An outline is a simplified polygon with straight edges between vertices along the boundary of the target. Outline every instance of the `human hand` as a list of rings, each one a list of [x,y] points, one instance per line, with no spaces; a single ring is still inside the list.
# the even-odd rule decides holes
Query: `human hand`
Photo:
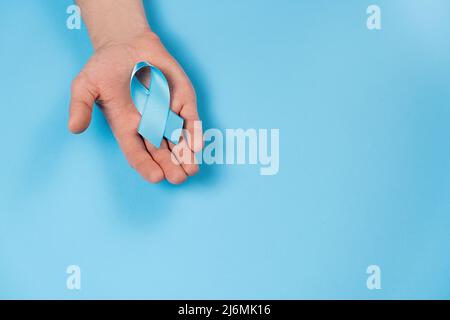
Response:
[[[119,40],[109,41],[99,44],[94,54],[80,73],[73,81],[70,108],[69,129],[74,133],[81,133],[89,126],[94,102],[98,104],[105,116],[119,145],[131,166],[136,170],[147,180],[153,183],[159,182],[165,178],[173,184],[181,183],[198,171],[198,166],[194,160],[194,153],[202,149],[202,135],[201,126],[194,124],[199,120],[195,93],[190,81],[180,66],[164,47],[156,34],[149,30],[129,37],[123,37]],[[181,136],[178,148],[190,153],[179,158],[176,154],[170,154],[174,147],[171,142],[164,139],[159,149],[138,134],[137,130],[141,116],[132,102],[129,88],[131,72],[135,64],[141,61],[148,61],[162,71],[168,80],[171,94],[171,109],[185,120],[185,128],[189,134],[185,137]]]

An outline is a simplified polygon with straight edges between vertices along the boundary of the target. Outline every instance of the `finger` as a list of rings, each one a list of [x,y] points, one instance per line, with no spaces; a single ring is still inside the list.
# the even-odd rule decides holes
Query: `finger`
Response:
[[[115,134],[119,144],[129,163],[143,178],[152,183],[158,183],[164,179],[164,174],[160,166],[156,163],[148,152],[144,143],[140,135],[135,131],[128,131],[120,132],[115,133]]]
[[[144,139],[147,149],[150,153],[153,158],[159,165],[162,169],[166,178],[170,183],[175,184],[180,184],[185,181],[187,177],[186,174],[178,161],[171,156],[171,152],[168,147],[167,143],[164,139],[162,142],[160,148],[157,148],[148,141]]]
[[[184,128],[187,129],[188,134],[186,138],[188,146],[193,152],[197,152],[201,151],[203,147],[202,124],[199,118],[195,93],[189,80],[181,68],[169,69],[168,72],[168,80],[171,87],[171,109],[185,120]]]
[[[181,165],[183,169],[188,176],[192,176],[196,174],[199,170],[199,166],[196,162],[195,155],[188,146],[186,140],[181,136],[179,143],[176,145],[169,141],[168,144],[172,154]]]
[[[68,128],[73,133],[80,133],[87,129],[91,120],[92,112],[94,103],[98,96],[96,88],[89,80],[87,76],[83,73],[80,73],[73,81],[71,91],[70,112]]]
[[[193,90],[192,86],[182,70],[177,72],[172,70],[172,74],[181,72],[184,78],[179,78],[181,75],[169,77],[171,86],[171,107],[172,111],[180,115],[185,120],[184,127],[187,131],[188,135],[186,137],[187,143],[189,147],[193,152],[197,152],[201,151],[203,147],[202,124],[199,118],[195,93]]]
[[[143,142],[141,137],[137,134],[131,134],[127,137],[122,137],[125,141],[121,144],[123,145],[122,149],[127,159],[130,164],[143,178],[152,183],[158,183],[164,179],[164,174],[160,166],[156,163],[148,152]]]

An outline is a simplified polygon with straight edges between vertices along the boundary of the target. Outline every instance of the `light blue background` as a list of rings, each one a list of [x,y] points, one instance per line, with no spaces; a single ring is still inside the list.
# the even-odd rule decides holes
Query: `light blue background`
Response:
[[[450,298],[450,2],[446,0],[332,1],[319,0],[147,1],[146,7],[151,24],[191,78],[197,90],[200,112],[206,128],[280,128],[280,170],[278,176],[259,176],[259,166],[203,166],[200,174],[182,186],[146,184],[127,164],[100,112],[96,110],[91,128],[80,137],[69,134],[66,127],[70,82],[93,52],[84,25],[81,31],[66,29],[66,8],[72,1],[1,1],[0,30],[1,153],[0,166],[0,298],[425,298]],[[382,31],[369,31],[366,27],[366,7],[374,2],[382,8]],[[82,269],[82,291],[66,290],[66,266],[77,263]],[[382,289],[371,291],[366,288],[366,268],[373,263],[382,268]]]

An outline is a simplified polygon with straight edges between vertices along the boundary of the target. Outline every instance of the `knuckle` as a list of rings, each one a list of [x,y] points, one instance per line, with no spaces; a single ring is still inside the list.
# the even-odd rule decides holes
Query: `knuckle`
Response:
[[[183,174],[177,172],[175,173],[170,174],[167,178],[170,183],[177,185],[183,183],[186,179],[187,177]]]
[[[84,71],[82,71],[72,80],[71,87],[71,91],[73,95],[75,95],[80,94],[84,92],[94,97],[97,95],[97,91],[96,87]]]
[[[128,165],[129,163],[130,168],[137,170],[138,164],[138,162],[134,160],[128,160]]]
[[[197,100],[196,94],[192,86],[190,86],[182,93],[182,97],[184,104],[196,104]]]
[[[199,166],[197,165],[190,165],[186,167],[186,170],[189,176],[192,176],[198,173],[199,171]]]
[[[76,93],[81,91],[82,90],[84,86],[84,81],[83,79],[80,75],[73,79],[73,80],[71,84],[71,90],[72,94],[76,94]]]
[[[191,89],[189,93],[188,94],[187,98],[188,102],[195,104],[196,104],[197,100],[197,96],[194,88],[191,87]]]
[[[157,183],[161,182],[164,178],[164,175],[162,171],[160,170],[152,170],[148,175],[148,181],[150,181],[152,183]]]
[[[148,40],[153,41],[160,41],[160,37],[155,33],[153,32],[149,32],[147,36]]]
[[[129,154],[127,158],[128,158],[128,163],[130,166],[132,168],[139,171],[139,168],[144,164],[145,160],[145,158],[136,158],[133,154]]]
[[[166,160],[164,150],[160,149],[156,149],[152,152],[151,153],[153,158],[158,162],[164,162]]]

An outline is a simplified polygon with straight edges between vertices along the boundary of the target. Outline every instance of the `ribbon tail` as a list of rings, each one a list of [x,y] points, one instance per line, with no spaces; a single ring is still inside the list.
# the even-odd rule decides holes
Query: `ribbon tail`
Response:
[[[166,125],[164,133],[164,137],[170,141],[174,144],[178,144],[181,134],[181,130],[183,127],[184,119],[179,116],[171,110],[170,110],[168,114]]]

